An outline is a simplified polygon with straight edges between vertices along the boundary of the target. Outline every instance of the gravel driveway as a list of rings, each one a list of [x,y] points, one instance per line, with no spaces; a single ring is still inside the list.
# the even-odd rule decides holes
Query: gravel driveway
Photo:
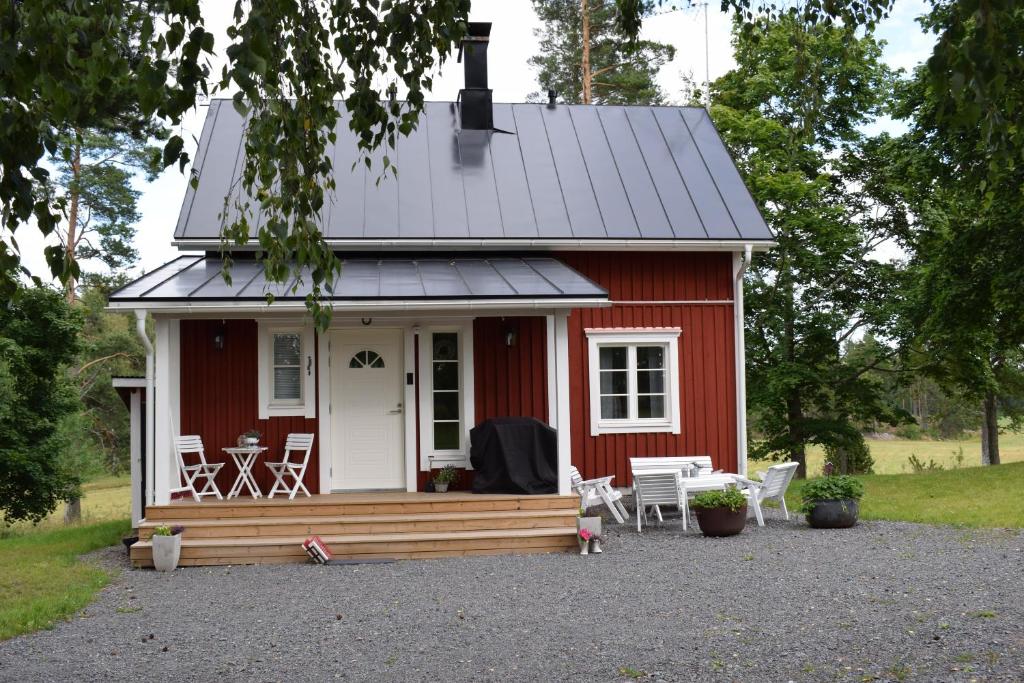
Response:
[[[1018,532],[972,531],[894,523],[862,523],[851,531],[814,531],[799,523],[771,519],[766,529],[754,527],[731,539],[705,539],[670,520],[640,536],[632,529],[609,525],[605,554],[597,556],[553,555],[487,557],[336,567],[302,565],[181,569],[169,575],[146,570],[126,570],[84,613],[52,630],[0,643],[0,681],[236,680],[569,681],[641,680],[810,681],[925,680],[929,681],[1024,680],[1024,535]]]

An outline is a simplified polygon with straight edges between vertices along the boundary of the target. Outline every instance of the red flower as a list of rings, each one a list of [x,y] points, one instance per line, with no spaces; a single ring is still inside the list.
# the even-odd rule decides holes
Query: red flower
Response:
[[[585,528],[579,530],[579,536],[582,540],[587,541],[591,539],[593,535],[591,531]]]

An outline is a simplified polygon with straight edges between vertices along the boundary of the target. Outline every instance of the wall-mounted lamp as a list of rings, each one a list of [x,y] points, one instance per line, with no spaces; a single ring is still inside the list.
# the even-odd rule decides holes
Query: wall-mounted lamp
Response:
[[[513,328],[510,328],[505,331],[505,342],[507,347],[512,347],[516,345],[518,335],[517,330]]]
[[[214,349],[219,351],[224,349],[226,333],[225,325],[222,323],[214,328],[213,341],[213,345]]]
[[[368,326],[372,324],[372,318],[361,318],[361,322],[363,326]]]

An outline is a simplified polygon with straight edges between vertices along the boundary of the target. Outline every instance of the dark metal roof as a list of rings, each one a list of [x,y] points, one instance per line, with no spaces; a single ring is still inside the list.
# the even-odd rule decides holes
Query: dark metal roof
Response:
[[[455,103],[427,103],[416,132],[397,139],[397,148],[386,152],[399,171],[379,180],[385,150],[375,152],[372,171],[358,162],[356,139],[343,110],[332,152],[337,189],[324,212],[324,236],[329,240],[458,239],[711,240],[764,241],[773,239],[705,109],[684,107],[494,104],[494,131],[460,130]],[[228,100],[212,101],[197,152],[198,189],[188,189],[174,236],[180,240],[217,241],[227,195],[228,220],[235,219],[233,204],[240,186],[243,120]]]
[[[565,264],[551,257],[502,257],[484,258],[417,258],[343,259],[340,277],[323,298],[333,301],[366,301],[377,300],[432,301],[479,299],[584,299],[607,300],[607,291]],[[284,285],[267,282],[262,264],[253,260],[234,261],[231,270],[232,284],[228,285],[221,276],[222,262],[218,257],[181,256],[114,292],[110,298],[111,304],[134,302],[263,301],[269,291],[280,301],[303,301],[312,288],[309,276],[300,279],[297,290],[291,291],[298,277]]]

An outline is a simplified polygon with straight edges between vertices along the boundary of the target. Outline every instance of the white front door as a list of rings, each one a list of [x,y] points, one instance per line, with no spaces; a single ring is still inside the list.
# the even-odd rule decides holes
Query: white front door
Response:
[[[403,334],[401,329],[347,329],[332,332],[330,346],[331,390],[332,490],[405,489],[403,393]]]

